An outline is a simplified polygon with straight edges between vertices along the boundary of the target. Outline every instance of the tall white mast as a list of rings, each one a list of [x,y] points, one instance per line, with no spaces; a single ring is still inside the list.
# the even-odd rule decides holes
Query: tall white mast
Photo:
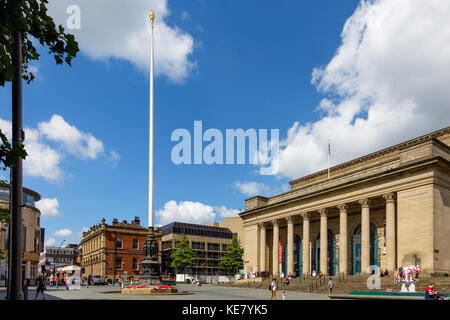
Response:
[[[155,16],[153,9],[150,13],[151,28],[150,57],[150,110],[149,133],[149,197],[148,214],[149,218],[148,221],[149,227],[154,227],[154,59],[153,36],[153,27]]]

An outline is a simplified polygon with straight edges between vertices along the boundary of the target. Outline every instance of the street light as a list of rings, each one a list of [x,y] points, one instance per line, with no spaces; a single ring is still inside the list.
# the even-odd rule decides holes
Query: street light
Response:
[[[66,240],[63,240],[60,245],[57,251],[53,262],[54,262],[53,265],[53,272],[55,276],[56,274],[56,265],[55,267],[56,261],[57,256],[58,258],[59,251],[65,241]]]

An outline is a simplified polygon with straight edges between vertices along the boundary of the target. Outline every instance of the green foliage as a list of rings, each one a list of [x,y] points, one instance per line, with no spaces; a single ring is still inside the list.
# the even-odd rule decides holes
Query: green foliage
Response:
[[[34,80],[35,76],[28,68],[30,62],[39,59],[39,54],[33,44],[33,40],[37,40],[40,44],[49,48],[49,54],[52,54],[57,64],[61,64],[65,61],[70,67],[72,60],[79,51],[78,45],[73,35],[64,32],[64,28],[60,25],[57,27],[54,22],[52,17],[47,15],[47,8],[48,0],[0,0],[0,86],[4,86],[6,82],[12,81],[15,73],[15,67],[12,63],[12,55],[14,44],[14,35],[17,30],[22,31],[23,41],[22,39],[23,62],[22,66],[23,70],[22,77],[29,83]]]
[[[27,153],[25,149],[24,150],[24,145],[20,143],[16,148],[13,148],[7,138],[0,129],[0,137],[1,141],[0,150],[0,168],[5,171],[8,167],[10,168],[14,166],[17,162],[19,158],[26,159]]]
[[[171,257],[172,261],[170,266],[179,270],[185,270],[186,267],[195,265],[195,259],[196,255],[190,247],[188,238],[183,234],[182,240],[177,244],[176,250],[172,253]]]
[[[232,271],[235,273],[239,270],[243,268],[243,256],[244,250],[241,246],[240,240],[235,236],[234,236],[230,245],[227,246],[227,251],[221,260],[219,265],[224,269]]]

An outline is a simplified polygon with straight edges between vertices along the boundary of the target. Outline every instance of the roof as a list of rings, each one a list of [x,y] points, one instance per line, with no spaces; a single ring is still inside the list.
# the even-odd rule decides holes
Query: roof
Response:
[[[193,235],[209,237],[223,238],[230,239],[233,237],[233,232],[229,230],[231,229],[220,227],[203,225],[179,222],[173,222],[162,227],[161,226],[162,234],[164,235],[172,233],[179,234]]]

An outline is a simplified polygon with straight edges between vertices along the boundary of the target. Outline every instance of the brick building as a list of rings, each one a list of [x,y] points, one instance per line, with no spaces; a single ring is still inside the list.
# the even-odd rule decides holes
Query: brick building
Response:
[[[112,225],[107,225],[104,218],[100,224],[91,227],[89,231],[83,233],[83,238],[80,244],[82,253],[81,260],[81,266],[84,268],[86,276],[93,275],[99,275],[116,282],[119,277],[124,277],[125,272],[127,277],[133,276],[137,280],[140,274],[140,264],[143,260],[144,256],[143,246],[147,237],[148,229],[140,225],[140,219],[136,217],[130,224],[125,220],[119,223],[117,219],[113,219]],[[160,246],[160,234],[157,228],[157,234],[156,241]]]

